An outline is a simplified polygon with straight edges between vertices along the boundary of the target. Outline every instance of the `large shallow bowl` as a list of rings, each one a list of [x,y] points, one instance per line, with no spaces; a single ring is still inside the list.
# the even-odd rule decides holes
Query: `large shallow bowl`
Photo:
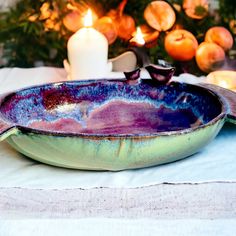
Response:
[[[3,96],[0,101],[0,140],[6,139],[16,150],[33,159],[52,165],[70,168],[97,170],[119,170],[146,167],[175,161],[186,157],[195,153],[213,139],[227,120],[236,121],[236,109],[235,105],[236,93],[214,86],[202,85],[209,88],[174,82],[167,85],[158,83],[154,80],[135,80],[131,81],[111,80],[91,80],[89,81],[76,81],[50,84],[28,88]]]

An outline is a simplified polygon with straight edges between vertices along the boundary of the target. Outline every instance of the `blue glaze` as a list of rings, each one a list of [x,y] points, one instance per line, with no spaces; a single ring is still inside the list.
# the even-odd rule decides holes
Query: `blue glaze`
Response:
[[[0,113],[8,120],[19,125],[52,131],[71,132],[93,134],[128,134],[143,133],[148,134],[157,132],[179,130],[195,127],[207,123],[220,114],[222,105],[212,92],[191,85],[176,83],[172,83],[169,85],[158,85],[152,80],[143,80],[138,83],[132,84],[122,81],[112,81],[102,80],[100,81],[76,81],[45,85],[22,90],[10,95],[5,98],[0,107]]]

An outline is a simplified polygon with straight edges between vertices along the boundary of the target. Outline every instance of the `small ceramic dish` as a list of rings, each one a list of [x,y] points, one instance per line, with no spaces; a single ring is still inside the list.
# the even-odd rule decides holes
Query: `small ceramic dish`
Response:
[[[48,84],[20,90],[2,97],[0,101],[0,140],[6,139],[8,143],[21,153],[38,161],[56,166],[79,169],[100,170],[119,170],[146,167],[175,161],[184,158],[197,152],[215,137],[226,121],[236,122],[236,93],[219,87],[205,84],[198,86],[175,82],[168,83],[174,69],[167,70],[149,66],[148,69],[152,79],[139,80],[139,71],[126,74],[128,80],[100,80],[76,81]]]

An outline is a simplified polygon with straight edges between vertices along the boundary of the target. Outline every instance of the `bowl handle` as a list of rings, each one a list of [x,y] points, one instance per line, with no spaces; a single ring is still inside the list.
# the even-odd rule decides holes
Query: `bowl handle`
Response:
[[[13,134],[15,134],[19,131],[18,130],[15,125],[15,124],[9,122],[4,119],[1,115],[0,113],[0,142],[7,138],[8,137]],[[1,105],[1,104],[5,96],[7,96],[7,94],[5,94],[0,96],[0,107]]]
[[[8,123],[0,119],[0,141],[2,141],[8,137],[9,136],[16,133],[17,129],[16,127],[11,124]]]
[[[171,79],[175,72],[175,68],[174,67],[170,67],[168,68],[159,66],[157,65],[151,64],[147,66],[145,66],[145,68],[148,72],[151,78],[156,85],[164,85],[169,83]],[[124,72],[125,77],[128,82],[133,81],[138,81],[141,79],[140,76],[140,72],[141,72],[140,68],[138,68],[134,70],[129,72]]]
[[[214,92],[222,98],[226,105],[227,111],[226,110],[227,116],[227,121],[228,121],[232,123],[236,124],[236,93],[230,90],[223,88],[222,87],[210,84],[208,84],[202,83],[199,85],[210,90]]]
[[[144,68],[148,71],[148,72],[152,80],[156,82],[158,84],[164,84],[164,85],[169,83],[171,79],[175,72],[175,68],[173,67],[168,67],[168,68],[152,64],[149,65]]]

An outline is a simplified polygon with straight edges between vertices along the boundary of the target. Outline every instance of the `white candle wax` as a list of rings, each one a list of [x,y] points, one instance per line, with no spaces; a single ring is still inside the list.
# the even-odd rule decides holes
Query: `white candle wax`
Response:
[[[72,35],[68,42],[68,57],[70,64],[70,75],[71,79],[75,80],[82,79],[91,79],[100,78],[104,77],[108,73],[110,69],[108,63],[108,42],[104,35],[99,32],[91,27],[84,27],[76,32],[74,35]]]

